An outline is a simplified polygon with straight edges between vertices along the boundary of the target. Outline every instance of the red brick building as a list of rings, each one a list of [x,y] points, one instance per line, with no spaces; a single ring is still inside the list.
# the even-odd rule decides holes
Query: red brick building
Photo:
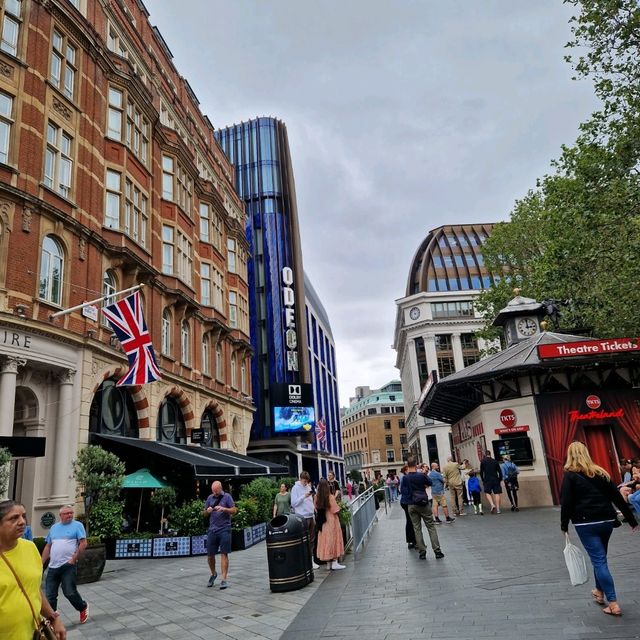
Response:
[[[79,446],[89,441],[91,433],[174,443],[187,443],[191,429],[203,427],[206,443],[245,453],[252,414],[249,359],[252,354],[248,335],[247,246],[244,234],[244,209],[232,186],[233,170],[213,137],[213,128],[188,83],[174,67],[170,51],[140,0],[93,2],[86,0],[4,0],[0,10],[0,436],[46,436],[46,457],[15,462],[9,494],[25,502],[37,531],[41,514],[75,498],[70,464]],[[49,319],[55,312],[138,284],[163,380],[146,386],[115,388],[115,382],[126,372],[126,360],[98,308]]]

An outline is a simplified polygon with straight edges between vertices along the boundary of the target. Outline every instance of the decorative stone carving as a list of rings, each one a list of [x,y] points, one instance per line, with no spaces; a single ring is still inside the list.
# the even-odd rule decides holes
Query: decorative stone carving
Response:
[[[59,99],[54,98],[52,104],[53,109],[67,120],[70,120],[72,115],[72,111],[63,103]]]
[[[14,68],[8,64],[3,61],[0,61],[0,75],[1,75],[7,78],[11,78],[13,75]]]
[[[24,207],[22,214],[22,228],[23,232],[30,233],[31,229],[33,213],[31,209]]]
[[[60,384],[73,384],[76,372],[76,369],[67,369],[59,372],[57,377]]]
[[[18,373],[18,368],[26,365],[28,360],[10,356],[0,362],[0,373]]]
[[[80,237],[79,240],[79,260],[84,261],[86,260],[87,242],[87,241],[84,237]]]

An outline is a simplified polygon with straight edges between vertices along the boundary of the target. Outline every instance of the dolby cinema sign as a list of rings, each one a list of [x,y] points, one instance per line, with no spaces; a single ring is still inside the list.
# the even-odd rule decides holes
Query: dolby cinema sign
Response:
[[[296,327],[295,300],[295,295],[293,287],[294,281],[293,270],[289,267],[282,268],[282,289],[284,312],[285,338],[287,366],[287,371],[298,371],[297,331]]]

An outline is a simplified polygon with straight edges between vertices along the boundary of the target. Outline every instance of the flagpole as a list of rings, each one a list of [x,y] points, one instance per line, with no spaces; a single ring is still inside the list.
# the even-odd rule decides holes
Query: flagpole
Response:
[[[104,300],[113,298],[117,296],[135,291],[143,288],[145,284],[140,284],[124,290],[100,297],[91,301],[85,302],[65,310],[60,311],[49,315],[49,320],[53,320],[54,318],[62,316],[83,308],[87,306],[95,304]]]

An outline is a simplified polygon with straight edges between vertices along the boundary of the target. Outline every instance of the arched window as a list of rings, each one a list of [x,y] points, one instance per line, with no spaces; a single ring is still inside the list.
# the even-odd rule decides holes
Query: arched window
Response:
[[[234,353],[231,358],[231,384],[232,388],[237,388],[237,359]]]
[[[117,290],[117,283],[114,275],[110,270],[106,270],[103,276],[103,288],[102,290],[103,296],[107,296],[102,303],[103,308],[117,301],[114,295]],[[106,317],[102,313],[102,325],[109,327],[110,325]]]
[[[170,396],[162,402],[158,416],[157,427],[157,440],[163,442],[168,442],[186,444],[186,433],[184,419],[180,408],[175,398]]]
[[[216,369],[215,374],[217,380],[224,381],[224,371],[222,353],[222,349],[219,343],[216,347]]]
[[[117,387],[115,379],[110,379],[103,382],[95,393],[90,409],[89,422],[89,432],[110,435],[116,435],[135,438],[139,437],[137,417],[137,412],[132,398],[126,387]]]
[[[214,448],[220,448],[220,439],[217,421],[213,412],[211,409],[206,409],[201,418],[200,428],[204,430],[204,445]]]
[[[210,375],[210,340],[208,335],[204,335],[202,343],[202,355],[201,353],[202,361],[201,366],[203,374]]]
[[[161,332],[161,350],[162,354],[169,356],[171,355],[171,313],[168,309],[164,309],[162,317]]]
[[[247,361],[243,360],[241,366],[241,390],[245,395],[247,392],[246,368],[246,362]]]
[[[190,354],[190,328],[186,320],[181,323],[181,360],[183,364],[187,365],[191,365]]]
[[[59,242],[53,236],[45,236],[42,245],[40,274],[39,289],[39,297],[43,300],[50,302],[57,305],[61,305],[62,301],[62,288],[63,278],[64,256],[62,248]]]

